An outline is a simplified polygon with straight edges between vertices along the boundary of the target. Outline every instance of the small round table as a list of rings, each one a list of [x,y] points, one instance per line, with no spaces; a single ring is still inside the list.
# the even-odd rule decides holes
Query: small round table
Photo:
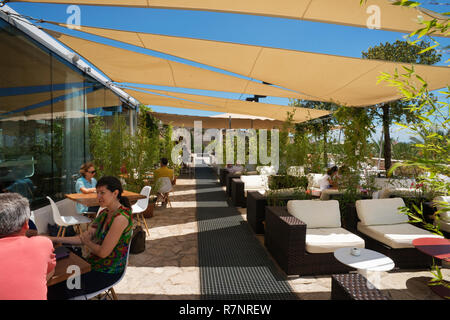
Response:
[[[424,253],[435,258],[449,262],[450,262],[450,240],[443,238],[433,238],[429,237],[427,238],[420,238],[413,240],[412,244],[416,247],[415,248]],[[430,285],[430,289],[435,293],[441,297],[450,297],[450,289],[443,285]],[[444,282],[448,284],[448,281],[443,280]]]
[[[368,271],[387,271],[392,270],[395,266],[393,260],[386,256],[378,252],[368,249],[363,248],[359,248],[360,252],[360,256],[355,256],[350,253],[352,248],[348,247],[344,247],[346,248],[341,248],[334,251],[334,255],[336,259],[342,263],[358,270],[358,273],[364,274]]]

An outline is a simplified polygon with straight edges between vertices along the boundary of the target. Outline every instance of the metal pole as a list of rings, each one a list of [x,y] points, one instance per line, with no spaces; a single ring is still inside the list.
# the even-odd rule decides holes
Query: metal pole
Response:
[[[384,134],[384,128],[382,128],[380,140],[380,144],[379,145],[380,149],[378,161],[377,166],[377,170],[380,170],[381,157],[382,151],[382,146]]]

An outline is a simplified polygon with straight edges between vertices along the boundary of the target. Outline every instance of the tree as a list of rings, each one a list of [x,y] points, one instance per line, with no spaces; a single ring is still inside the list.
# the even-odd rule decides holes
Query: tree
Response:
[[[330,117],[324,117],[320,119],[316,119],[303,123],[295,124],[296,140],[301,136],[312,134],[314,138],[314,143],[311,143],[306,139],[307,146],[303,146],[311,155],[310,159],[313,164],[312,170],[317,171],[328,166],[328,148],[330,147],[329,142],[329,133],[336,124],[335,118]],[[339,106],[333,103],[327,102],[303,100],[295,100],[290,102],[290,106],[320,110],[326,110],[332,112],[336,111],[339,107]],[[319,154],[323,154],[322,163],[318,163],[319,159],[315,159],[316,156],[321,156]],[[319,146],[320,140],[322,140],[322,146]],[[314,168],[314,162],[318,167]]]
[[[421,52],[430,46],[430,43],[422,41],[412,45],[406,41],[397,41],[392,44],[388,42],[369,48],[367,52],[362,52],[362,57],[366,59],[376,59],[388,61],[416,64],[422,64],[431,65],[440,61],[442,56],[435,49],[431,49],[425,52]],[[384,149],[385,169],[389,170],[391,166],[392,152],[390,129],[391,125],[395,122],[401,122],[412,123],[418,119],[407,110],[409,102],[404,100],[389,102],[378,105],[374,108],[370,109],[374,118],[380,119],[382,124],[384,137]]]

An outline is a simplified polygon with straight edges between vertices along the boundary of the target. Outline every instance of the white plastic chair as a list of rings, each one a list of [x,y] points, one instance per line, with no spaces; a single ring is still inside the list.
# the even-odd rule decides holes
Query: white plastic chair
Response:
[[[149,230],[144,216],[143,217],[143,213],[147,208],[149,203],[149,199],[151,190],[151,186],[144,186],[141,191],[140,194],[145,196],[147,197],[143,199],[139,199],[133,206],[132,204],[132,214],[136,214],[137,219],[140,225],[142,219],[147,232],[147,234],[149,234]]]
[[[113,287],[119,283],[123,278],[125,275],[127,268],[129,260],[131,244],[131,242],[133,238],[133,230],[131,230],[131,238],[130,242],[128,246],[127,258],[124,271],[122,273],[120,278],[114,283],[98,291],[84,295],[79,296],[71,298],[70,300],[89,300],[103,293],[107,295],[111,294],[114,300],[118,300],[118,299]]]
[[[50,202],[51,205],[54,222],[59,226],[59,231],[58,229],[57,237],[60,237],[58,236],[64,237],[66,229],[69,226],[79,226],[80,224],[89,223],[91,222],[91,219],[81,215],[79,216],[62,216],[57,206],[53,200],[49,197],[47,195],[47,198]]]
[[[165,199],[171,208],[172,207],[169,196],[169,193],[173,190],[173,186],[170,178],[168,177],[163,177],[159,178],[157,184],[159,185],[158,194],[159,192],[162,196],[164,201]]]

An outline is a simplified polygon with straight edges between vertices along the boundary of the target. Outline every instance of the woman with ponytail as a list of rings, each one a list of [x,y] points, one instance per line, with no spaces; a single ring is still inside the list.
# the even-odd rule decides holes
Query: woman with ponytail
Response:
[[[100,207],[104,208],[98,215],[85,232],[78,236],[72,237],[51,237],[53,242],[76,245],[84,245],[89,249],[90,254],[86,259],[91,265],[91,272],[81,275],[81,289],[73,289],[67,290],[65,282],[54,286],[49,287],[48,299],[65,299],[94,292],[114,283],[119,279],[126,266],[128,249],[131,240],[132,224],[132,218],[129,199],[122,195],[123,189],[119,180],[115,177],[107,176],[101,178],[96,184],[97,197]]]

